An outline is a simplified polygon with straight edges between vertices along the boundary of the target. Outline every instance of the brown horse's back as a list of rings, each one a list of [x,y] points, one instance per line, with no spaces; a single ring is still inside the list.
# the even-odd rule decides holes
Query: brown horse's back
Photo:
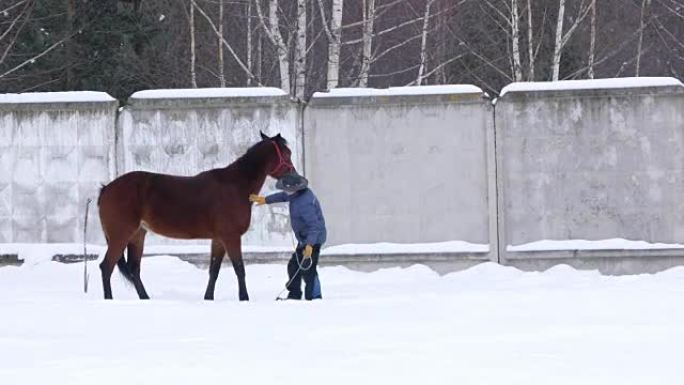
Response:
[[[222,208],[217,206],[224,200],[235,201],[236,197],[229,184],[219,184],[210,171],[191,177],[183,177],[146,172],[132,172],[121,176],[102,188],[98,202],[103,229],[107,238],[118,237],[111,231],[118,231],[131,234],[141,227],[168,237],[184,239],[205,238],[213,238],[216,230],[216,216],[226,214]],[[249,204],[245,197],[245,210],[233,209],[230,216],[239,216],[249,215]],[[249,224],[249,218],[233,218],[241,223],[246,220],[245,231]],[[225,196],[230,199],[221,199]]]

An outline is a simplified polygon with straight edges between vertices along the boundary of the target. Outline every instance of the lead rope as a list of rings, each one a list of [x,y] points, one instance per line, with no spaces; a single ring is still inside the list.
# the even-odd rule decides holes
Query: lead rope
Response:
[[[308,258],[309,262],[308,266],[303,265],[305,258],[302,257],[300,261],[299,256],[296,250],[298,249],[295,246],[295,257],[297,261],[298,267],[297,271],[295,273],[292,277],[286,284],[284,289],[280,291],[275,300],[277,301],[284,300],[284,298],[281,298],[282,294],[286,291],[292,282],[297,276],[300,272],[304,271],[308,271],[311,267],[313,263],[312,258]],[[294,239],[291,238],[293,246],[294,246]]]

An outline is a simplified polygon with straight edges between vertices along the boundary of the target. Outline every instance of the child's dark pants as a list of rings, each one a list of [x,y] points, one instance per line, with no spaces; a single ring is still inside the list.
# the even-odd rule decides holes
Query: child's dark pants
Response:
[[[302,295],[301,286],[301,282],[303,279],[305,284],[304,297],[306,300],[321,299],[322,295],[317,272],[317,267],[321,246],[320,244],[315,244],[313,248],[311,259],[311,265],[307,270],[303,270],[309,265],[309,261],[303,260],[303,254],[304,246],[298,246],[288,263],[288,275],[291,283],[287,286],[289,292],[288,299],[301,299]],[[300,270],[300,262],[304,268]]]

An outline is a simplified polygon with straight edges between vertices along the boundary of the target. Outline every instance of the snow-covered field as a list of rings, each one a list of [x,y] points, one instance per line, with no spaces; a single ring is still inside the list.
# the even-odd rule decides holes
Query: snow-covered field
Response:
[[[0,268],[0,384],[413,384],[585,384],[681,384],[684,379],[684,267],[652,275],[609,277],[559,266],[543,273],[526,273],[489,263],[441,277],[422,265],[360,273],[341,267],[325,267],[320,272],[325,300],[316,302],[274,302],[285,281],[284,265],[249,265],[246,274],[252,302],[238,303],[235,275],[224,264],[214,302],[202,301],[208,272],[171,257],[154,257],[143,260],[143,279],[153,300],[138,301],[132,287],[125,285],[117,272],[113,278],[114,302],[102,301],[98,269],[91,263],[90,293],[82,294],[82,265],[39,262]]]

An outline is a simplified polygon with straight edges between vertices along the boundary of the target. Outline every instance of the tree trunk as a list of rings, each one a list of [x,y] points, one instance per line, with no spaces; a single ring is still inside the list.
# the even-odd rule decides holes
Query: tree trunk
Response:
[[[511,17],[512,39],[513,72],[514,77],[514,81],[518,82],[522,80],[522,67],[520,49],[520,20],[518,8],[518,0],[511,0]]]
[[[295,81],[295,91],[294,95],[297,100],[304,100],[306,88],[306,77],[307,25],[307,13],[306,0],[297,0],[297,32],[295,42],[294,59]]]
[[[556,30],[554,50],[552,66],[552,81],[559,81],[560,64],[563,45],[563,26],[566,0],[559,0],[559,7],[557,25]]]
[[[218,48],[218,59],[219,73],[220,87],[226,87],[226,83],[224,69],[225,65],[224,65],[223,42],[222,40],[224,36],[223,29],[224,31],[224,0],[218,0],[219,4],[219,23],[218,30],[219,28]]]
[[[254,65],[256,66],[255,73],[256,78],[259,82],[263,83],[262,69],[263,55],[263,36],[261,30],[256,30],[256,56]],[[258,3],[256,7],[261,7]]]
[[[650,8],[650,4],[651,0],[642,0],[640,20],[640,26],[638,44],[637,51],[635,76],[638,77],[640,76],[641,59],[643,46],[643,39],[645,27],[646,25],[645,20],[647,12],[647,8]]]
[[[423,22],[421,38],[420,61],[416,83],[417,87],[421,85],[423,81],[426,67],[426,62],[427,54],[426,56],[427,43],[428,31],[430,15],[430,9],[432,4],[435,0],[430,0],[426,2],[425,10],[423,18]]]
[[[252,2],[248,0],[247,5],[247,45],[246,49],[247,61],[247,66],[250,72],[252,72],[253,66],[253,61],[252,54],[253,50],[252,45],[253,47],[252,36]],[[247,86],[251,85],[252,81],[251,77],[247,77]],[[260,81],[260,78],[257,79]]]
[[[596,12],[597,14],[596,5],[596,0],[592,0],[591,9],[592,7],[591,16],[591,23],[590,42],[590,46],[588,68],[588,79],[594,79],[595,75],[594,71],[595,55],[596,31]]]
[[[332,0],[332,7],[330,26],[330,38],[328,50],[327,77],[327,89],[329,90],[338,87],[339,83],[339,76],[340,54],[341,44],[342,28],[343,4],[344,0]]]
[[[268,25],[267,27],[261,7],[260,0],[254,0],[256,4],[255,8],[258,16],[259,21],[266,36],[269,40],[276,48],[280,73],[280,87],[290,95],[292,91],[290,85],[290,73],[289,50],[282,37],[279,25],[278,0],[267,0],[269,9],[268,18]],[[259,55],[262,56],[261,45],[259,48]],[[261,74],[261,66],[259,70]]]
[[[363,0],[363,33],[362,40],[363,44],[362,53],[362,59],[361,68],[359,76],[359,86],[364,88],[368,86],[368,82],[371,62],[373,34],[374,29],[375,9],[375,0]]]
[[[440,13],[438,16],[438,21],[439,25],[438,29],[439,33],[438,41],[440,42],[439,47],[439,63],[436,74],[438,84],[447,84],[447,77],[446,72],[447,66],[443,64],[448,60],[447,57],[447,42],[449,41],[449,37],[447,32],[449,27],[448,26],[449,21],[447,13]],[[439,8],[439,4],[438,2],[438,10]]]
[[[278,0],[269,0],[269,35],[276,47],[279,61],[280,76],[281,82],[281,89],[291,95],[290,76],[289,69],[290,71],[289,54],[288,49],[283,39],[279,29]]]
[[[534,33],[533,26],[532,9],[532,5],[531,0],[527,0],[527,5],[528,32],[528,81],[535,81],[535,62],[536,62],[534,50]]]
[[[190,7],[190,18],[189,22],[190,26],[190,48],[191,62],[190,66],[191,78],[191,85],[193,88],[197,88],[196,73],[196,69],[195,32],[195,18],[194,14],[195,8],[195,1],[191,0]]]

